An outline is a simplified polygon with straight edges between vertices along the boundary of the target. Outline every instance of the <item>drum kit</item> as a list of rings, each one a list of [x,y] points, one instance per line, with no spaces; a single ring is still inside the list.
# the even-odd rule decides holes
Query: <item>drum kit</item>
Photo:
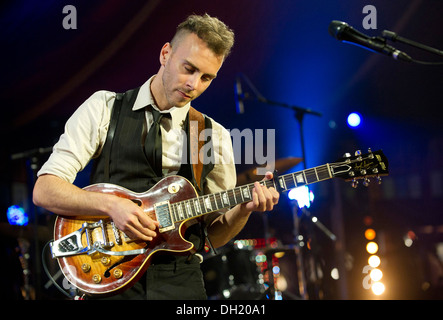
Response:
[[[276,238],[269,238],[267,230],[267,218],[265,212],[264,217],[265,239],[237,239],[218,249],[216,253],[207,253],[201,267],[204,278],[208,299],[221,300],[273,300],[281,297],[282,284],[279,279],[284,281],[284,276],[279,274],[279,259],[284,253],[289,251],[294,252],[296,246],[281,246]],[[274,169],[278,172],[285,172],[301,162],[303,158],[289,157],[275,161],[272,165],[268,165],[266,169]],[[242,185],[256,181],[261,180],[264,176],[258,174],[257,167],[241,172],[237,177],[237,185]],[[264,173],[267,170],[259,170]]]

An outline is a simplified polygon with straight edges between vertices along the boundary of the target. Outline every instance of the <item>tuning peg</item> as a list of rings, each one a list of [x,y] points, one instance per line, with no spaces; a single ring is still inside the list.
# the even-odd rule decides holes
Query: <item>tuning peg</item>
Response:
[[[343,153],[343,158],[350,158],[351,156],[351,154],[349,153],[345,153],[344,155]]]
[[[351,185],[353,188],[357,188],[359,183],[359,181],[358,180],[354,178],[352,181]]]
[[[355,150],[355,156],[360,156],[362,154],[361,150],[357,150],[356,152]]]
[[[370,180],[370,179],[366,177],[365,179],[364,177],[363,184],[366,188],[367,187],[369,186]]]
[[[376,178],[377,183],[380,185],[382,182],[382,181],[381,177],[377,175]]]

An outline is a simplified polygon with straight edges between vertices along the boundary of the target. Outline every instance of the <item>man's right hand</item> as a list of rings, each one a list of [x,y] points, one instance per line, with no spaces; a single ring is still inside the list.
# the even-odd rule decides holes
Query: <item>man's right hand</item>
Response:
[[[146,241],[152,241],[157,234],[156,231],[159,225],[158,221],[152,219],[137,205],[133,202],[131,200],[114,196],[115,197],[112,202],[112,207],[109,215],[119,230],[125,233],[130,239],[138,239]]]

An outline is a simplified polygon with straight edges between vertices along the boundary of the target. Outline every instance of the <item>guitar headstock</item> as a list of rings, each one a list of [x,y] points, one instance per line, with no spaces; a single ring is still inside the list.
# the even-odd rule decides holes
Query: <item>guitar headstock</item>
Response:
[[[378,183],[381,184],[381,176],[385,176],[388,175],[388,160],[381,150],[373,152],[370,148],[366,154],[362,154],[360,150],[356,151],[353,157],[349,153],[345,154],[342,158],[335,162],[330,164],[331,170],[334,176],[341,178],[347,181],[352,181],[352,185],[354,188],[358,186],[358,180],[363,179],[363,185],[368,186],[371,177],[375,177]]]

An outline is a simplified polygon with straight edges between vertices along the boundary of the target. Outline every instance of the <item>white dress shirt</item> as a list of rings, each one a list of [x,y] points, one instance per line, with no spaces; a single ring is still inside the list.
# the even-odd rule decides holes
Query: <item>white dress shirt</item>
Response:
[[[55,175],[73,184],[78,172],[84,169],[91,159],[100,155],[106,139],[112,109],[116,93],[108,91],[97,91],[83,103],[66,122],[65,129],[58,142],[54,145],[52,153],[47,161],[38,172],[38,176],[45,174]],[[236,175],[234,157],[230,134],[223,126],[212,119],[212,136],[213,150],[215,157],[215,164],[213,170],[207,175],[207,188],[204,193],[213,193],[234,188],[236,184]],[[163,118],[161,122],[163,150],[162,157],[163,175],[169,175],[176,174],[180,168],[182,156],[182,148],[185,133],[182,129],[190,104],[181,108],[175,107],[169,110],[160,112],[171,112],[171,118]],[[150,105],[157,109],[151,93],[150,86],[153,76],[141,86],[132,110],[138,110]],[[146,115],[148,131],[152,123],[152,113],[147,110]]]

